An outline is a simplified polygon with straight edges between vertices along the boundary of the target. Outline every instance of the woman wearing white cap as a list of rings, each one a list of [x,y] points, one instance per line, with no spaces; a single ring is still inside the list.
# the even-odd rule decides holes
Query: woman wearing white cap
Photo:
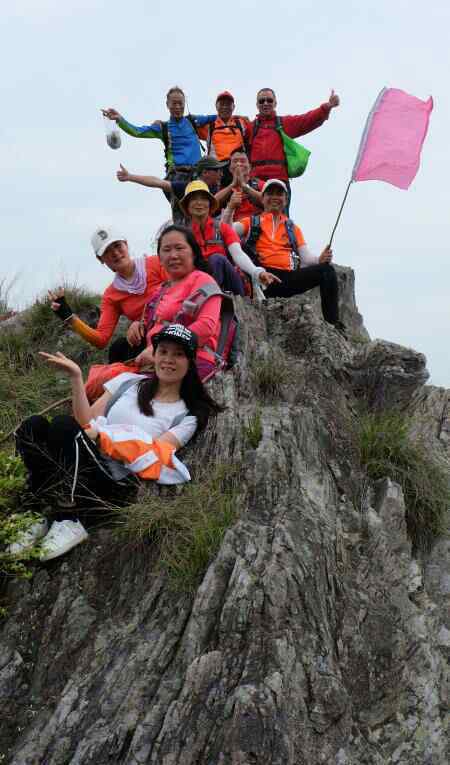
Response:
[[[92,237],[91,242],[97,259],[115,273],[115,278],[103,294],[100,309],[100,317],[96,327],[92,328],[73,313],[64,296],[64,290],[49,291],[52,309],[65,322],[70,323],[71,329],[97,348],[106,347],[114,332],[121,316],[128,318],[131,322],[125,338],[120,338],[113,343],[109,350],[109,362],[125,361],[137,355],[145,346],[140,320],[150,293],[167,279],[167,275],[161,266],[158,256],[145,256],[135,259],[130,256],[127,240],[122,233],[106,226],[97,228]]]

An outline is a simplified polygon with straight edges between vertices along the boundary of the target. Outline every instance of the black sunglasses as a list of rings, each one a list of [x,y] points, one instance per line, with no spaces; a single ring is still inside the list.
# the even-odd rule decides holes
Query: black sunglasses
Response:
[[[259,98],[258,100],[258,104],[262,104],[266,103],[270,104],[274,102],[274,99],[272,98]]]

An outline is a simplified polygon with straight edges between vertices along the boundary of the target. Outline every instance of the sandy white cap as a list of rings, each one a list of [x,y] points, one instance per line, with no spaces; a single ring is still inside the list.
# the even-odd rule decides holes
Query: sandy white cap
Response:
[[[97,257],[101,257],[109,245],[115,242],[122,241],[127,241],[125,236],[120,232],[109,226],[98,227],[95,231],[91,238],[91,244]]]
[[[284,182],[278,179],[270,179],[265,182],[265,183],[261,191],[263,195],[267,189],[271,186],[276,185],[282,188],[285,193],[287,194],[288,192],[287,188]]]

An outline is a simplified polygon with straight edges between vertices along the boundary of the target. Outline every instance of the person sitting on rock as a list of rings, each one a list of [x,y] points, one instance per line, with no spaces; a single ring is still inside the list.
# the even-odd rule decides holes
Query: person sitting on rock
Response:
[[[80,367],[61,353],[39,353],[46,362],[68,376],[71,381],[73,416],[63,415],[55,417],[52,422],[38,414],[24,421],[15,434],[17,447],[28,471],[30,490],[37,500],[54,503],[62,520],[54,521],[49,531],[45,517],[39,520],[9,547],[8,553],[21,555],[38,540],[42,539],[40,559],[46,561],[60,556],[87,538],[88,534],[76,513],[90,519],[98,508],[125,503],[134,495],[140,479],[153,480],[166,484],[180,483],[191,479],[186,467],[174,454],[206,426],[210,417],[223,410],[210,396],[199,379],[195,363],[197,338],[191,330],[179,324],[167,326],[152,336],[154,372],[150,376],[130,373],[124,373],[105,383],[103,395],[92,405],[88,402]]]
[[[129,360],[138,354],[145,346],[140,320],[151,293],[167,279],[167,274],[162,268],[158,256],[145,256],[135,259],[131,257],[126,237],[112,227],[104,226],[96,229],[91,239],[92,246],[97,259],[115,273],[115,278],[103,294],[100,309],[100,317],[96,328],[92,328],[74,314],[65,298],[63,288],[48,291],[52,309],[59,318],[69,325],[71,329],[89,343],[98,348],[105,348],[113,335],[120,317],[124,316],[131,321],[126,337],[119,338],[110,345],[108,356],[109,363]]]
[[[239,148],[232,152],[230,163],[230,170],[232,177],[230,184],[221,190],[215,195],[218,203],[223,207],[227,202],[234,211],[233,221],[238,221],[253,214],[261,213],[263,207],[262,194],[261,192],[265,182],[250,177],[250,166],[247,155],[243,149]]]
[[[264,267],[256,266],[244,252],[241,247],[239,239],[230,226],[213,218],[218,206],[216,200],[203,181],[193,181],[186,188],[185,195],[180,203],[185,214],[189,219],[193,234],[200,248],[203,257],[207,260],[214,277],[223,290],[241,296],[245,295],[245,288],[243,279],[239,272],[233,267],[227,257],[229,255],[233,264],[252,279],[256,291],[263,285],[268,285],[278,281],[278,277],[267,272]]]
[[[331,264],[332,250],[327,246],[318,257],[313,255],[307,247],[301,229],[292,222],[283,212],[286,207],[288,192],[284,182],[278,179],[269,179],[262,189],[264,212],[260,215],[252,216],[233,224],[235,232],[241,237],[246,239],[246,251],[254,253],[255,262],[267,269],[268,272],[277,276],[278,281],[267,286],[265,293],[266,298],[277,297],[289,297],[300,294],[319,286],[324,319],[340,331],[345,332],[344,325],[339,321],[338,286],[335,270]],[[223,218],[231,222],[234,209],[228,207]]]
[[[175,223],[185,223],[186,218],[185,214],[179,204],[185,193],[187,182],[178,180],[170,180],[159,178],[155,176],[141,175],[132,174],[121,164],[119,169],[116,174],[118,180],[122,182],[133,182],[151,188],[157,188],[161,189],[170,202],[172,210],[172,218]],[[204,181],[207,185],[211,193],[218,199],[217,194],[220,188],[221,175],[224,164],[220,162],[213,157],[207,157],[200,159],[195,168],[195,174],[198,179]]]
[[[168,122],[156,121],[149,125],[137,126],[127,121],[115,108],[102,109],[103,114],[110,119],[116,121],[119,127],[130,136],[144,138],[159,138],[164,144],[166,164],[166,180],[189,182],[193,176],[195,167],[201,156],[201,150],[198,135],[198,129],[216,120],[216,115],[192,115],[184,116],[185,104],[185,95],[180,87],[171,87],[166,96],[166,103],[170,116]]]

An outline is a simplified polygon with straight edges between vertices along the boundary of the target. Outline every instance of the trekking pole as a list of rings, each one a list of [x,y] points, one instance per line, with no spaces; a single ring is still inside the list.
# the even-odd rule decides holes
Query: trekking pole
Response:
[[[68,396],[53,403],[49,405],[37,413],[37,415],[43,415],[50,411],[59,406],[67,403],[71,401],[72,397]],[[12,436],[13,436],[19,426],[17,425],[10,431],[4,436],[0,440],[0,444],[1,444],[8,440]]]
[[[332,243],[335,232],[337,227],[344,207],[350,188],[351,184],[353,181],[353,179],[351,179],[348,184],[338,215],[337,219],[333,228],[328,246],[328,248],[331,248]]]

